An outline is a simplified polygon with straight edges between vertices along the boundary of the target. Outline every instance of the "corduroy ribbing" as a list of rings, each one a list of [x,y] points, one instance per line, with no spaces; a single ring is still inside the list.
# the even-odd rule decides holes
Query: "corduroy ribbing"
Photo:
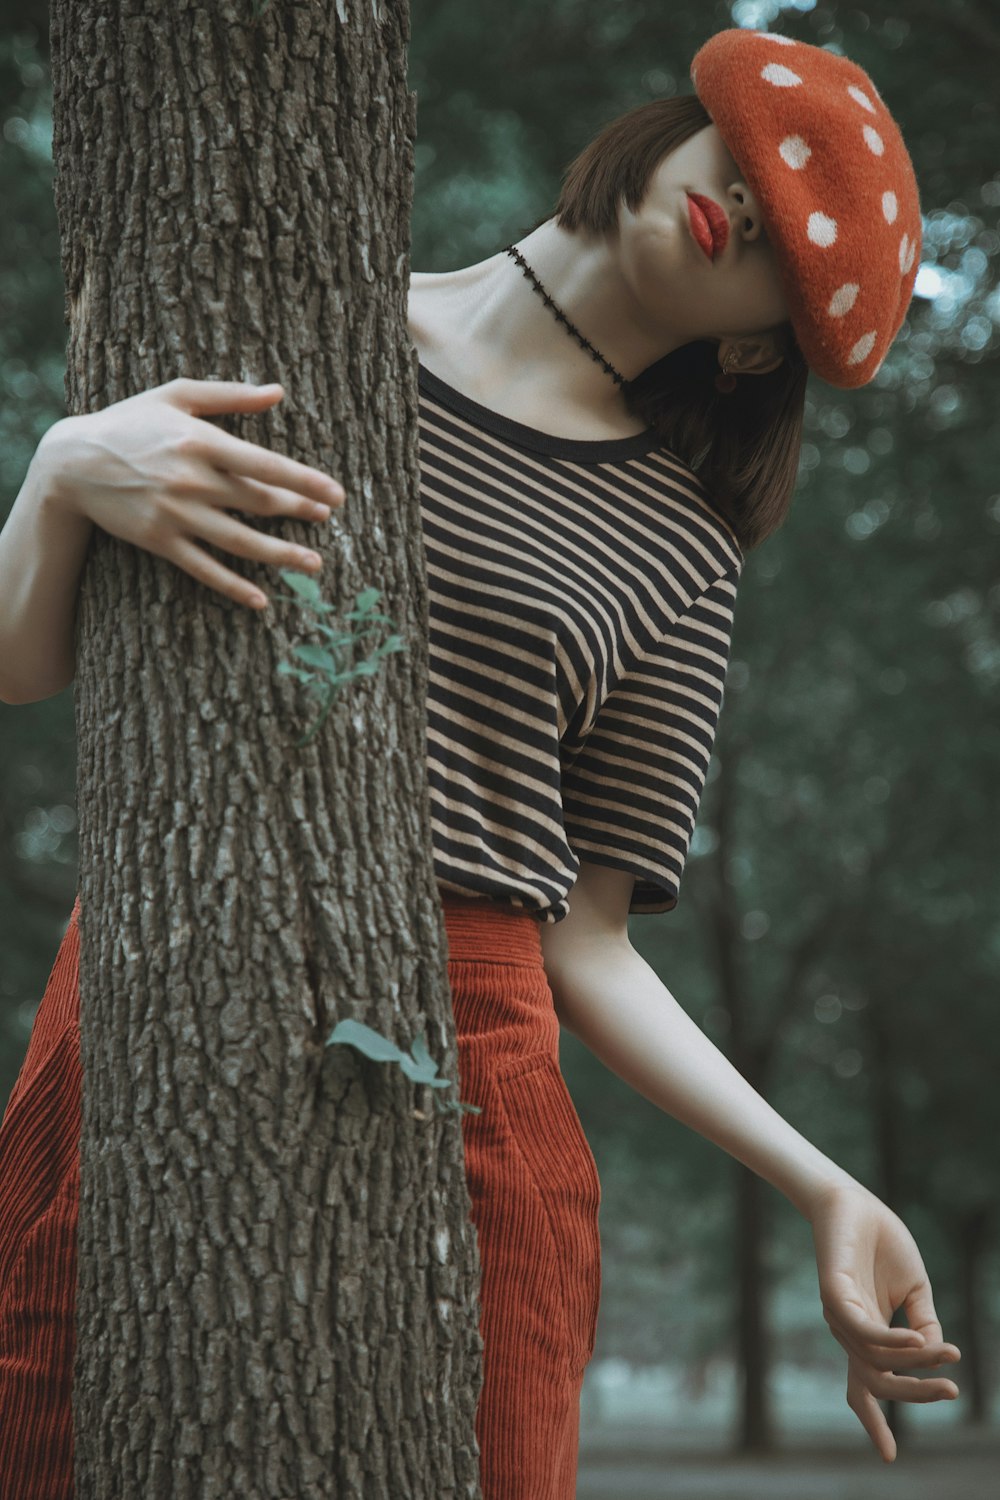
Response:
[[[584,1371],[593,1351],[600,1294],[601,1252],[598,1220],[601,1192],[596,1164],[558,1064],[559,1025],[542,959],[539,921],[530,914],[504,911],[492,903],[445,897],[442,902],[449,943],[448,973],[457,1034],[461,1098],[481,1111],[462,1115],[465,1167],[480,1255],[483,1380],[476,1421],[483,1500],[572,1500],[576,1492],[580,1396]]]
[[[457,1033],[460,1097],[481,1110],[462,1114],[465,1168],[482,1269],[480,1303],[484,1375],[476,1417],[483,1500],[574,1500],[582,1378],[593,1349],[600,1291],[599,1180],[596,1165],[558,1065],[558,1022],[544,969],[538,920],[494,902],[442,895],[449,946],[448,973]],[[0,1130],[0,1500],[73,1500],[72,1378],[75,1355],[80,1112],[78,897],[36,1015],[27,1053]]]
[[[73,1489],[72,1383],[75,1343],[81,1070],[79,1048],[79,903],[77,899],[35,1017],[28,1049],[0,1126],[0,1491],[4,1500],[71,1500]]]
[[[441,897],[449,946],[449,958],[454,961],[485,961],[528,966],[536,969],[542,962],[541,938],[538,920],[529,914],[518,911],[501,902],[455,896],[445,892]]]

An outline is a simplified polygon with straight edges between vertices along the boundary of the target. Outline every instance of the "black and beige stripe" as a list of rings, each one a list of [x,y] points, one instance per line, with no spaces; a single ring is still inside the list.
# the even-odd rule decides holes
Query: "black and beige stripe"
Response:
[[[727,522],[710,506],[696,477],[649,432],[627,439],[580,441],[550,436],[491,412],[420,367],[421,506],[429,592],[428,770],[436,875],[440,889],[454,894],[491,896],[552,923],[565,917],[580,858],[634,872],[633,912],[654,912],[673,908],[711,753],[722,698],[742,552]]]

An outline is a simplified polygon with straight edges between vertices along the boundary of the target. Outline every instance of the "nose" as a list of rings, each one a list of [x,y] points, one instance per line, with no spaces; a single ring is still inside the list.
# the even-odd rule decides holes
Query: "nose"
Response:
[[[739,182],[730,187],[728,207],[731,232],[752,240],[758,238],[763,231],[763,222],[760,207],[752,192],[745,183]]]

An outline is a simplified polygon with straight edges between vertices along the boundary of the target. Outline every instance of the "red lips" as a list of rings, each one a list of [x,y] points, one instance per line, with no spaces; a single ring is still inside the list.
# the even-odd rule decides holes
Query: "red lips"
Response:
[[[729,228],[728,217],[720,206],[713,200],[702,195],[688,193],[689,217],[694,237],[709,259],[713,259],[724,251],[728,240]]]

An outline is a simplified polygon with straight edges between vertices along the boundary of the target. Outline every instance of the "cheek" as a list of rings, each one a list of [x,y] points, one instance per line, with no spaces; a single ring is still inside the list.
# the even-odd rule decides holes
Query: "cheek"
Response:
[[[773,252],[768,255],[764,264],[759,270],[758,279],[760,303],[766,308],[773,324],[788,320],[788,306],[781,276]]]
[[[768,326],[773,326],[788,320],[789,312],[787,298],[781,282],[773,270],[765,282],[762,294],[762,300],[767,309],[768,319]]]
[[[628,269],[632,288],[639,301],[646,307],[668,309],[675,306],[679,295],[682,299],[700,298],[700,291],[697,285],[697,266],[692,264],[682,226],[662,215],[642,226],[633,237],[629,248]]]

